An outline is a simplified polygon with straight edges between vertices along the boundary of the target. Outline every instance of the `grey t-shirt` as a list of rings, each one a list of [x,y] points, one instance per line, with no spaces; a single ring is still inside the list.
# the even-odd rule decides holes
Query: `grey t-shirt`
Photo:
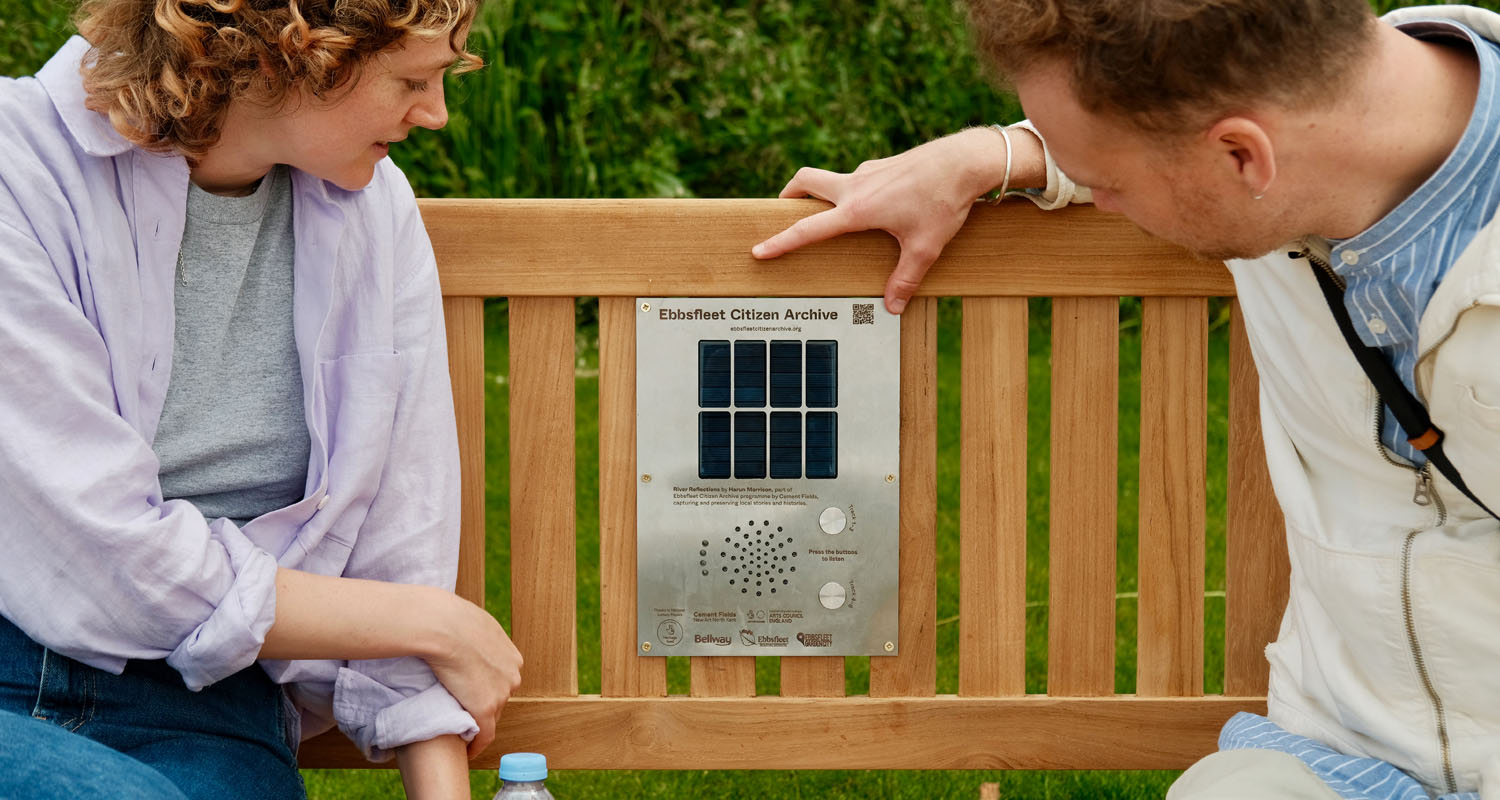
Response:
[[[227,517],[240,523],[303,498],[311,446],[304,411],[299,358],[293,332],[293,255],[292,200],[289,169],[278,165],[247,197],[222,197],[190,185],[185,226],[175,288],[175,328],[172,372],[153,449],[161,463],[159,477],[165,499],[189,499],[207,518]]]

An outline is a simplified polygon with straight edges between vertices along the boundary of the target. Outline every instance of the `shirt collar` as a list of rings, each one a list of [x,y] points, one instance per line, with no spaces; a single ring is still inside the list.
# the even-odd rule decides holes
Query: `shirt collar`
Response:
[[[1372,226],[1349,239],[1334,242],[1332,265],[1341,275],[1352,277],[1376,268],[1381,262],[1405,248],[1414,238],[1428,231],[1433,223],[1464,198],[1460,189],[1465,187],[1483,164],[1494,157],[1496,127],[1500,127],[1496,79],[1500,63],[1493,45],[1469,28],[1455,21],[1422,19],[1403,23],[1399,28],[1414,37],[1461,36],[1470,41],[1479,63],[1480,80],[1472,115],[1458,143],[1436,172],[1394,209]]]
[[[91,47],[85,39],[75,35],[69,39],[43,67],[36,76],[50,98],[69,133],[87,154],[98,157],[112,157],[129,150],[133,145],[113,128],[106,115],[85,108],[86,95],[80,75],[80,68]]]

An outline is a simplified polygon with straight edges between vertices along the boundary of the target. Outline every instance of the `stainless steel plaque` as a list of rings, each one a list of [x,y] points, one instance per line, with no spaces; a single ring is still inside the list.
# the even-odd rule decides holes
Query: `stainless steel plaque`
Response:
[[[901,322],[876,298],[709,299],[697,298],[639,298],[637,327],[638,653],[644,655],[889,655],[898,651],[899,368]]]

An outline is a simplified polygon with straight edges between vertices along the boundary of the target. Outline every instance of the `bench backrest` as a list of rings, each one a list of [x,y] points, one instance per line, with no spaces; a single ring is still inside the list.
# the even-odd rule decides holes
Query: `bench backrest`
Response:
[[[846,696],[843,657],[781,658],[779,697],[756,697],[754,657],[692,657],[689,696],[667,696],[666,659],[636,655],[635,297],[642,296],[879,296],[897,253],[896,243],[882,232],[843,237],[770,262],[752,261],[749,246],[824,205],[811,200],[428,200],[421,204],[441,270],[463,469],[463,550],[458,592],[484,602],[484,298],[509,296],[512,637],[526,657],[524,685],[505,711],[496,743],[474,766],[495,766],[500,753],[519,747],[543,751],[560,769],[883,768],[1181,768],[1214,749],[1218,727],[1236,710],[1265,710],[1264,645],[1274,637],[1286,596],[1287,568],[1279,513],[1270,489],[1258,428],[1257,380],[1237,306],[1231,306],[1224,694],[1204,696],[1208,298],[1234,295],[1228,271],[1142,233],[1122,219],[1082,208],[1044,214],[1023,203],[977,207],[902,317],[901,373],[900,654],[870,659],[868,695]],[[576,667],[574,301],[582,295],[599,298],[599,471],[602,692],[580,696]],[[958,694],[936,694],[937,303],[937,296],[963,297]],[[1119,297],[1142,298],[1137,693],[1115,694],[1116,552]],[[1027,489],[1051,494],[1047,693],[1024,692]],[[1052,297],[1051,487],[1026,485],[1028,297]],[[303,745],[303,766],[368,766],[334,733]]]

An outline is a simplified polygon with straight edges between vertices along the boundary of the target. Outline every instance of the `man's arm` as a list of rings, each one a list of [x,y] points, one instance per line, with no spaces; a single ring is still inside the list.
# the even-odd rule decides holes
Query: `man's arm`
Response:
[[[902,310],[941,251],[962,226],[976,198],[1001,185],[1006,169],[1006,140],[997,130],[988,127],[968,129],[924,144],[896,156],[863,163],[852,173],[844,174],[803,167],[779,194],[784,198],[811,196],[834,203],[835,207],[803,219],[752,249],[755,258],[773,258],[792,250],[850,232],[878,229],[894,235],[901,247],[900,259],[885,288],[886,307],[895,314]],[[1025,127],[1008,128],[1012,152],[1009,188],[1046,188],[1049,173],[1042,141]]]

